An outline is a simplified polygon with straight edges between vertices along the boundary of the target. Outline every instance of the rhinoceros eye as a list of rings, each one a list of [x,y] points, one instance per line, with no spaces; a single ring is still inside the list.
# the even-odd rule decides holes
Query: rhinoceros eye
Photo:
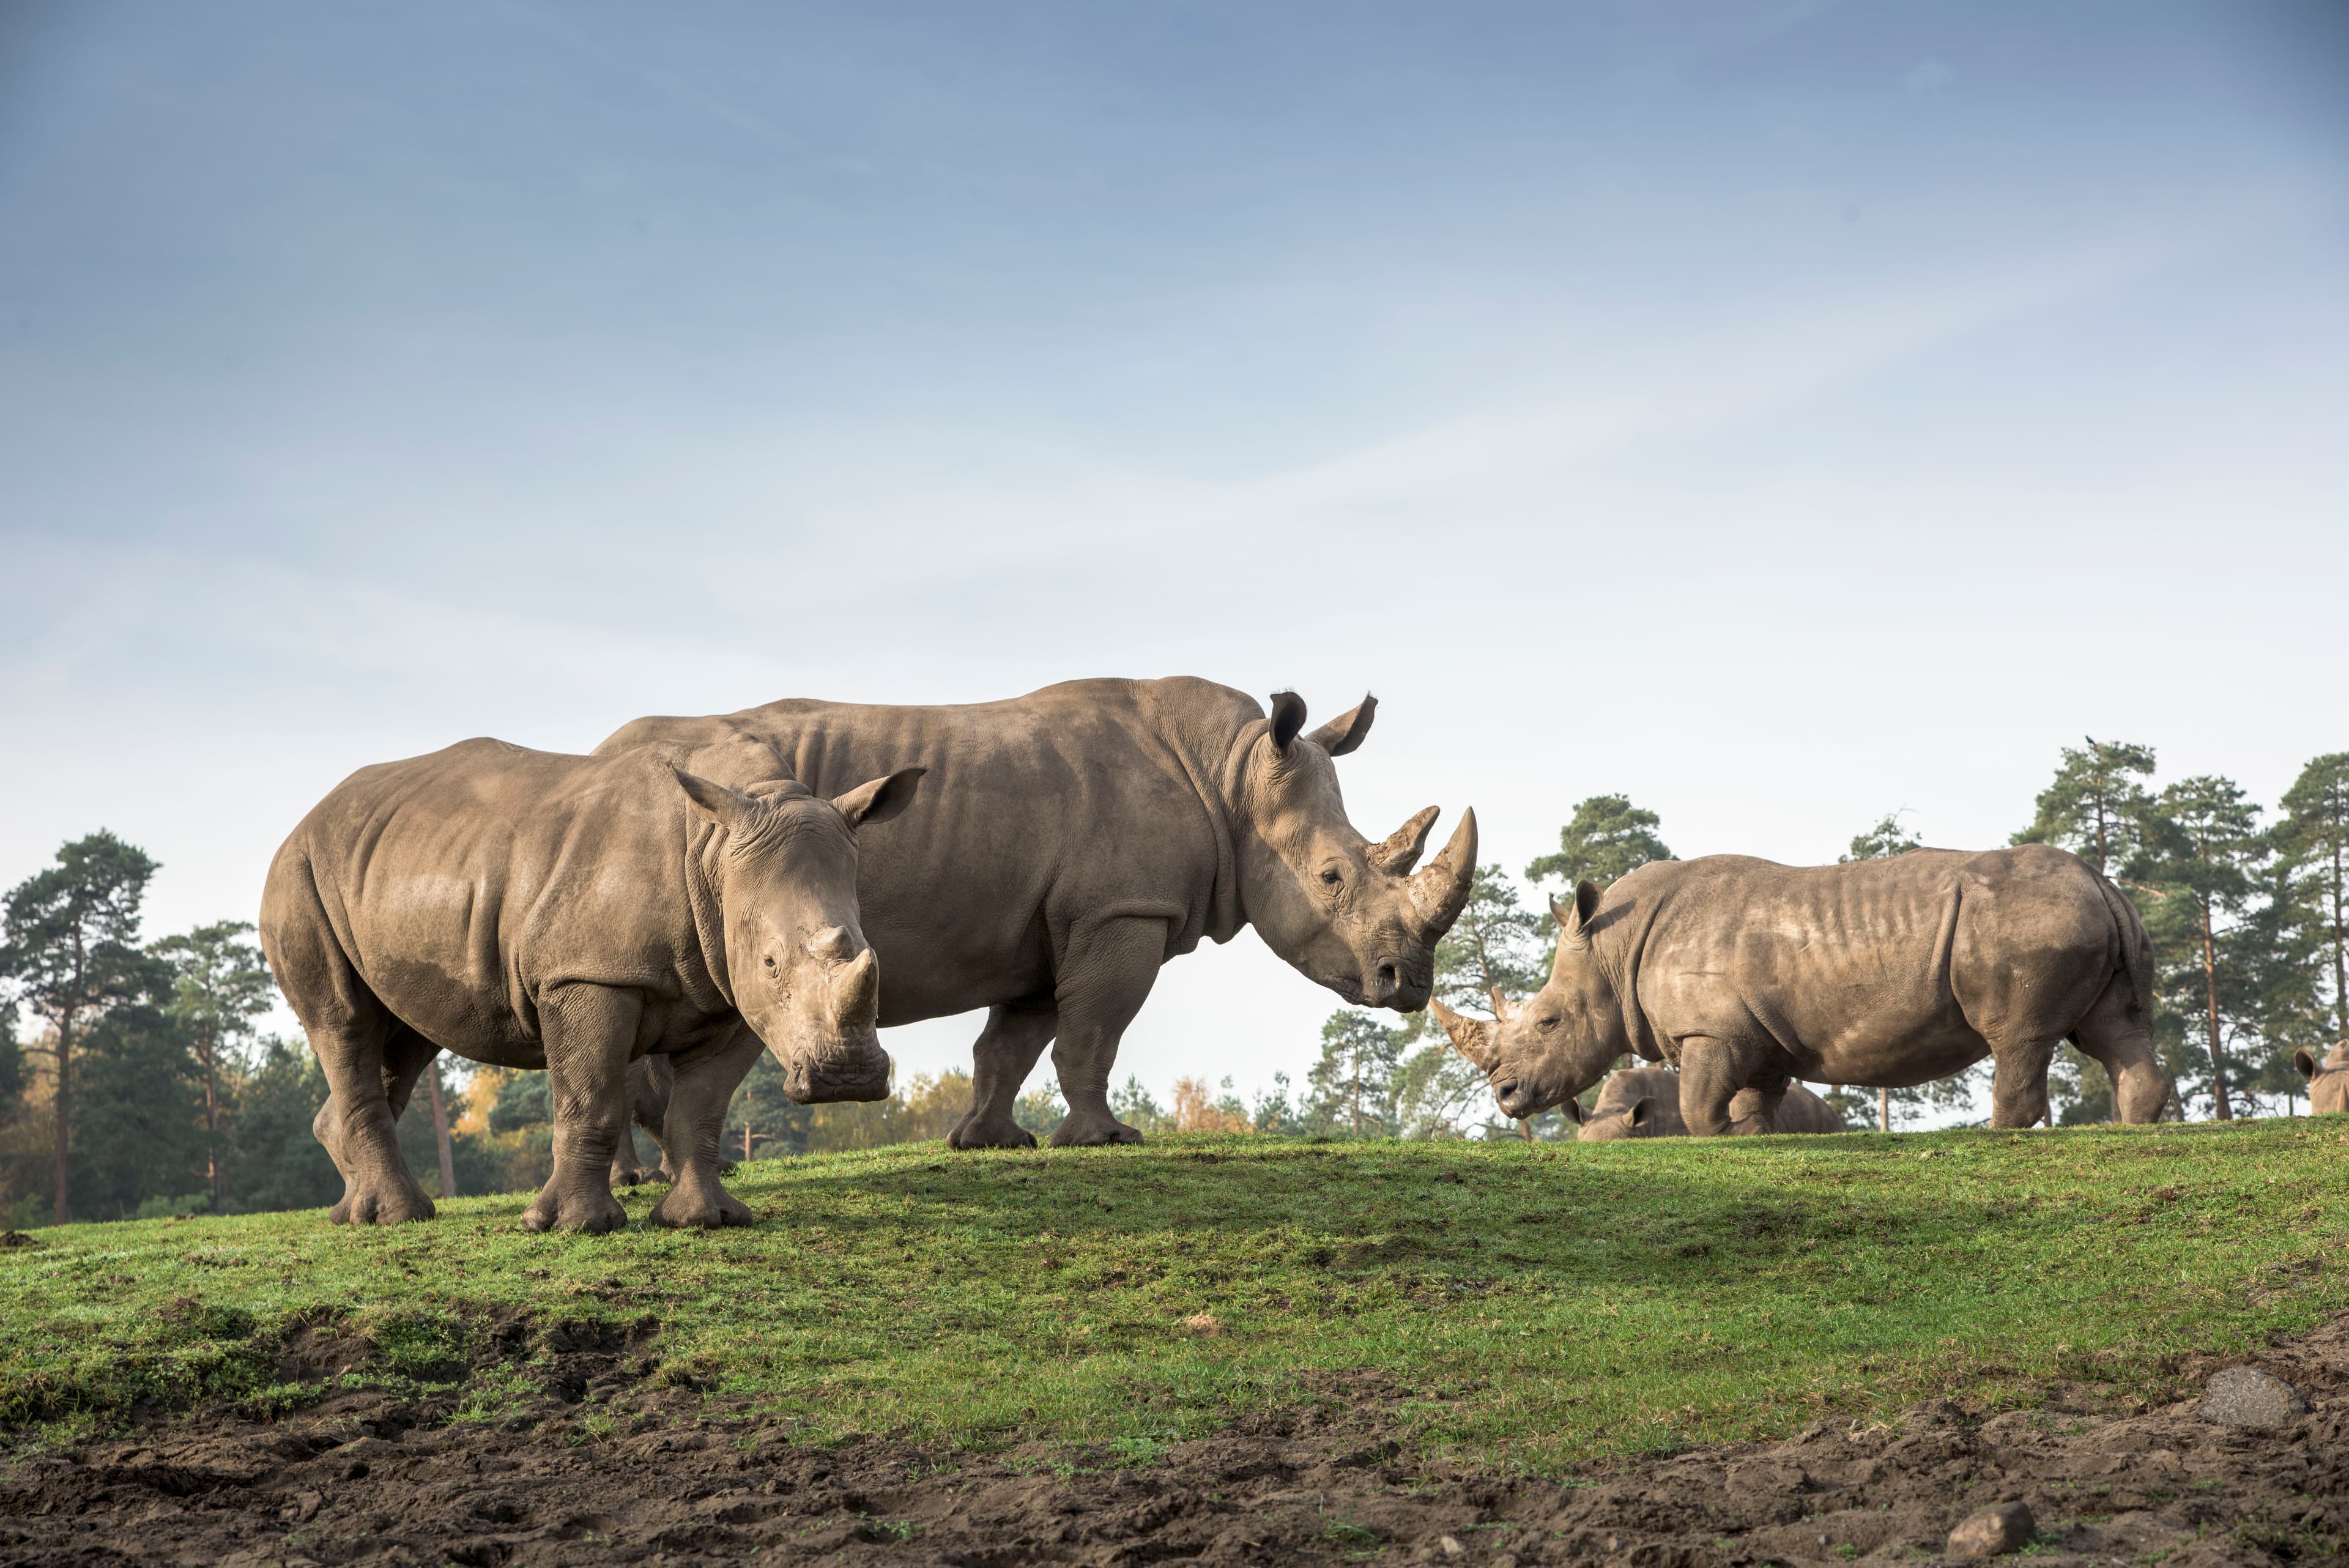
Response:
[[[1326,869],[1320,873],[1320,880],[1326,885],[1334,887],[1340,883],[1343,876],[1338,869]]]

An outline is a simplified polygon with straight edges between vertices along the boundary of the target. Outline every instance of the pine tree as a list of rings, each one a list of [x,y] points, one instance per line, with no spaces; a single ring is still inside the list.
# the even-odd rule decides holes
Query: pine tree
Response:
[[[2349,753],[2334,753],[2313,758],[2280,802],[2283,815],[2275,830],[2275,843],[2286,860],[2302,877],[2305,898],[2297,901],[2298,922],[2317,943],[2331,981],[2332,1034],[2335,1040],[2349,1041]]]
[[[1321,1056],[1309,1074],[1309,1116],[1316,1125],[1354,1137],[1395,1135],[1395,1079],[1406,1036],[1405,1031],[1381,1024],[1367,1012],[1347,1008],[1332,1014],[1323,1028]]]
[[[2260,929],[2245,919],[2252,910],[2272,848],[2256,825],[2260,810],[2232,781],[2213,774],[2180,780],[2163,790],[2141,822],[2144,836],[2132,880],[2149,881],[2162,893],[2147,924],[2174,958],[2165,986],[2182,1015],[2199,1018],[2206,1043],[2216,1118],[2233,1119],[2225,1041],[2230,1021],[2249,1022],[2256,1011],[2251,988],[2255,964],[2246,949]],[[2182,947],[2186,961],[2175,962]]]
[[[1891,857],[1925,846],[1920,837],[1900,826],[1899,822],[1899,811],[1886,815],[1872,826],[1851,840],[1847,853],[1837,857],[1840,865]]]
[[[2152,798],[2136,780],[2152,775],[2156,755],[2151,748],[2126,742],[2104,742],[2086,736],[2085,750],[2063,749],[2055,779],[2036,799],[2036,814],[2031,826],[2012,836],[2012,844],[2047,843],[2073,850],[2107,877],[2138,852],[2141,840],[2139,823]]]
[[[140,849],[102,830],[60,847],[56,867],[26,879],[9,894],[0,927],[0,970],[14,983],[18,1000],[49,1025],[49,1033],[36,1049],[50,1058],[53,1127],[54,1219],[62,1224],[71,1218],[69,1169],[75,1084],[75,1052],[87,1030],[115,1007],[143,999],[157,988],[163,968],[138,947],[142,895],[158,865]]]
[[[194,1053],[202,1082],[208,1189],[212,1212],[222,1210],[226,1181],[221,1158],[222,1103],[222,1071],[223,1054],[250,1034],[254,1019],[267,1010],[274,991],[260,950],[247,940],[254,928],[246,922],[217,922],[157,942],[150,951],[172,965],[172,998],[167,1011],[180,1023]]]
[[[1532,861],[1526,868],[1526,878],[1537,886],[1547,879],[1558,878],[1569,888],[1587,878],[1604,888],[1642,864],[1675,857],[1655,833],[1661,821],[1657,814],[1636,806],[1624,795],[1590,796],[1578,805],[1569,822],[1560,829],[1560,850]]]

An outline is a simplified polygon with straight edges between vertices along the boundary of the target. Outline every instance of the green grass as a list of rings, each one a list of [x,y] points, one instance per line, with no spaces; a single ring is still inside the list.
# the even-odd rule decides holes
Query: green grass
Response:
[[[315,1390],[283,1383],[274,1349],[303,1324],[331,1324],[355,1345],[350,1380],[455,1388],[460,1417],[492,1418],[531,1383],[526,1364],[565,1323],[658,1324],[640,1369],[780,1413],[812,1438],[869,1431],[990,1446],[1031,1439],[1105,1444],[1112,1463],[1146,1463],[1165,1445],[1265,1407],[1377,1397],[1425,1440],[1547,1470],[1599,1453],[1780,1433],[1822,1415],[1878,1415],[1936,1394],[1983,1406],[2028,1402],[2058,1378],[2161,1398],[2184,1355],[2243,1352],[2347,1306],[2349,1254],[2349,1117],[2150,1128],[1529,1146],[1173,1137],[1134,1149],[956,1155],[932,1144],[744,1166],[730,1182],[763,1221],[749,1231],[542,1238],[521,1230],[522,1196],[457,1200],[433,1223],[384,1231],[330,1228],[319,1212],[57,1228],[0,1256],[0,1424],[60,1432],[115,1420],[139,1400],[292,1408]],[[639,1223],[657,1189],[627,1199]]]

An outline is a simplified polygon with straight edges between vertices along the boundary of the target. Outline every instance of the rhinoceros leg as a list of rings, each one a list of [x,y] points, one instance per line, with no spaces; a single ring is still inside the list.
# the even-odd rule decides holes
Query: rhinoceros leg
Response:
[[[329,1097],[314,1120],[313,1131],[346,1181],[345,1194],[328,1213],[331,1222],[393,1224],[432,1217],[436,1210],[409,1170],[398,1147],[396,1124],[424,1066],[439,1053],[437,1047],[388,1016],[343,1028],[316,1028],[306,1031],[329,1087]]]
[[[1787,1080],[1781,1078],[1774,1084],[1764,1081],[1752,1083],[1732,1098],[1732,1132],[1738,1136],[1755,1136],[1775,1134],[1779,1131],[1779,1112],[1787,1094]]]
[[[1141,1142],[1142,1133],[1113,1116],[1108,1103],[1108,1089],[1121,1036],[1147,997],[1164,957],[1167,927],[1159,919],[1126,919],[1111,920],[1071,940],[1056,980],[1058,1026],[1053,1059],[1070,1113],[1049,1140],[1055,1147]]]
[[[2049,1035],[2002,1044],[1994,1050],[1991,1127],[2008,1129],[2031,1127],[2049,1118],[2047,1075],[2059,1039]]]
[[[755,1223],[753,1210],[724,1190],[719,1178],[720,1142],[730,1100],[765,1045],[747,1025],[739,1025],[723,1039],[680,1054],[671,1060],[674,1077],[667,1100],[667,1115],[662,1142],[669,1158],[676,1162],[674,1184],[651,1213],[654,1223],[685,1228]]]
[[[1692,1137],[1726,1136],[1735,1130],[1730,1110],[1733,1100],[1762,1066],[1764,1054],[1761,1048],[1733,1038],[1691,1035],[1678,1042],[1682,1114]]]
[[[1036,1147],[1036,1136],[1017,1123],[1014,1115],[1019,1091],[1059,1028],[1058,1002],[1048,994],[1019,999],[990,1009],[987,1024],[974,1046],[974,1087],[971,1106],[947,1136],[949,1146],[957,1149]]]
[[[540,1019],[549,1072],[553,1114],[554,1170],[545,1187],[524,1212],[524,1224],[533,1231],[568,1230],[605,1232],[626,1224],[626,1212],[609,1190],[609,1168],[620,1137],[627,1124],[626,1072],[643,1003],[636,992],[590,984],[566,984],[549,990],[540,997]]]
[[[676,1168],[662,1140],[671,1083],[671,1069],[668,1056],[657,1054],[640,1057],[630,1065],[626,1077],[630,1120],[654,1139],[662,1155],[657,1169],[642,1164],[633,1132],[623,1130],[609,1178],[614,1186],[635,1186],[647,1181],[673,1181]]]
[[[2148,1025],[2132,1007],[2134,990],[2126,974],[2116,974],[2080,1022],[2073,1037],[2082,1052],[2103,1065],[2114,1082],[2116,1116],[2122,1123],[2139,1124],[2156,1122],[2169,1095],[2169,1085],[2160,1066]]]

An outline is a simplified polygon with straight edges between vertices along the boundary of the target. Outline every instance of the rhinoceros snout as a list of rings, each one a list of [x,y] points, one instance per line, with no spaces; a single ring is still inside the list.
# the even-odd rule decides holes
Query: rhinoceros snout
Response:
[[[843,1058],[802,1057],[787,1070],[784,1086],[786,1095],[798,1104],[808,1105],[847,1101],[866,1102],[886,1099],[891,1091],[892,1064],[887,1053],[874,1044]]]

